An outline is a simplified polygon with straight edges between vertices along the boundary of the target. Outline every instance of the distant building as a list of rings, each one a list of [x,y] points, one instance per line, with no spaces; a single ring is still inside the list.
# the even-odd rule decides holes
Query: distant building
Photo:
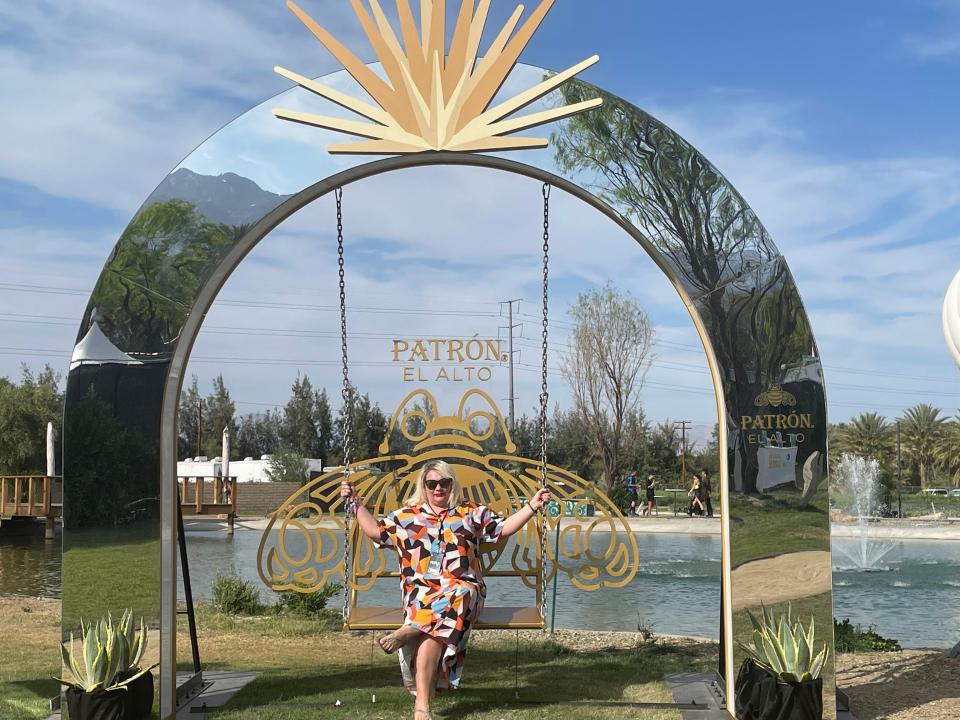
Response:
[[[250,457],[239,460],[230,460],[229,465],[229,475],[236,477],[238,483],[248,483],[269,482],[266,472],[272,455],[264,455],[256,460]],[[220,457],[209,459],[204,456],[177,462],[177,477],[215,477],[222,474],[223,463]],[[318,459],[305,459],[308,469],[304,480],[310,480],[323,473],[323,462]]]

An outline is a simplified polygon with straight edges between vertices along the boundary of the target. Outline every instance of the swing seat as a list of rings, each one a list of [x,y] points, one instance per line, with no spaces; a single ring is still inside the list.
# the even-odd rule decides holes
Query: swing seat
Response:
[[[513,630],[527,629],[536,630],[543,629],[545,625],[540,615],[539,608],[533,607],[493,607],[487,606],[473,629],[504,629]],[[370,607],[352,608],[349,621],[345,626],[347,630],[395,630],[401,626],[404,615],[404,608],[396,607]]]
[[[479,619],[474,625],[474,629],[540,630],[546,627],[539,605],[531,606],[494,606],[486,605]],[[344,624],[344,629],[353,630],[395,630],[403,624],[404,608],[397,606],[390,607],[376,606],[357,606],[357,597],[360,593],[353,591],[348,618]],[[500,577],[510,577],[522,582],[524,577],[539,579],[541,568],[537,567],[525,572],[517,569],[505,570],[492,570],[486,573],[485,578]],[[394,571],[378,573],[356,573],[356,579],[400,578],[400,574]],[[495,549],[496,545],[483,543],[480,548],[481,553]],[[541,589],[537,584],[537,601],[539,602]]]

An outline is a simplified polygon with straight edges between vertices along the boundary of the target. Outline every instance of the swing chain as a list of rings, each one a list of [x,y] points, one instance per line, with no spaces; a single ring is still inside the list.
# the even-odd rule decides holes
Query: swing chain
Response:
[[[551,185],[544,182],[542,190],[544,205],[543,234],[543,293],[542,324],[542,367],[540,405],[540,449],[541,471],[541,488],[547,488],[547,417],[549,396],[548,391],[548,320],[549,298],[549,256],[550,226],[549,221]],[[540,609],[541,619],[546,617],[547,576],[544,567],[541,571],[541,596]],[[547,523],[543,515],[540,520],[541,527],[540,538],[541,543],[540,554],[542,567],[546,559],[546,539]]]
[[[349,381],[349,370],[347,336],[346,300],[344,246],[342,204],[343,189],[339,186],[335,191],[337,223],[340,316],[341,324],[341,344],[343,385],[341,394],[343,403],[343,480],[349,480],[350,449],[352,438],[352,388]],[[349,584],[351,564],[351,518],[353,507],[345,502],[344,533],[344,559],[343,563],[344,595],[342,614],[345,621],[348,619],[350,590]]]

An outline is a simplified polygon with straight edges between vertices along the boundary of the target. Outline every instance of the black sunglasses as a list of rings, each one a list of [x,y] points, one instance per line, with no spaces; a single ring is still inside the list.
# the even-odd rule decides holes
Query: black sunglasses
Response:
[[[444,478],[440,480],[428,479],[430,480],[424,480],[424,484],[427,489],[432,490],[436,489],[438,485],[444,489],[448,489],[452,486],[453,480],[449,478]]]

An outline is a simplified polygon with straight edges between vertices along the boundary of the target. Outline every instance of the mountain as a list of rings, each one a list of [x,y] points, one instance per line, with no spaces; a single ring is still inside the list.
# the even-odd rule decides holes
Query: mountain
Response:
[[[146,201],[144,207],[172,199],[182,199],[193,203],[199,212],[211,221],[236,226],[254,222],[286,200],[291,195],[281,195],[264,190],[251,180],[234,173],[226,173],[216,176],[198,174],[182,167],[169,175]]]

